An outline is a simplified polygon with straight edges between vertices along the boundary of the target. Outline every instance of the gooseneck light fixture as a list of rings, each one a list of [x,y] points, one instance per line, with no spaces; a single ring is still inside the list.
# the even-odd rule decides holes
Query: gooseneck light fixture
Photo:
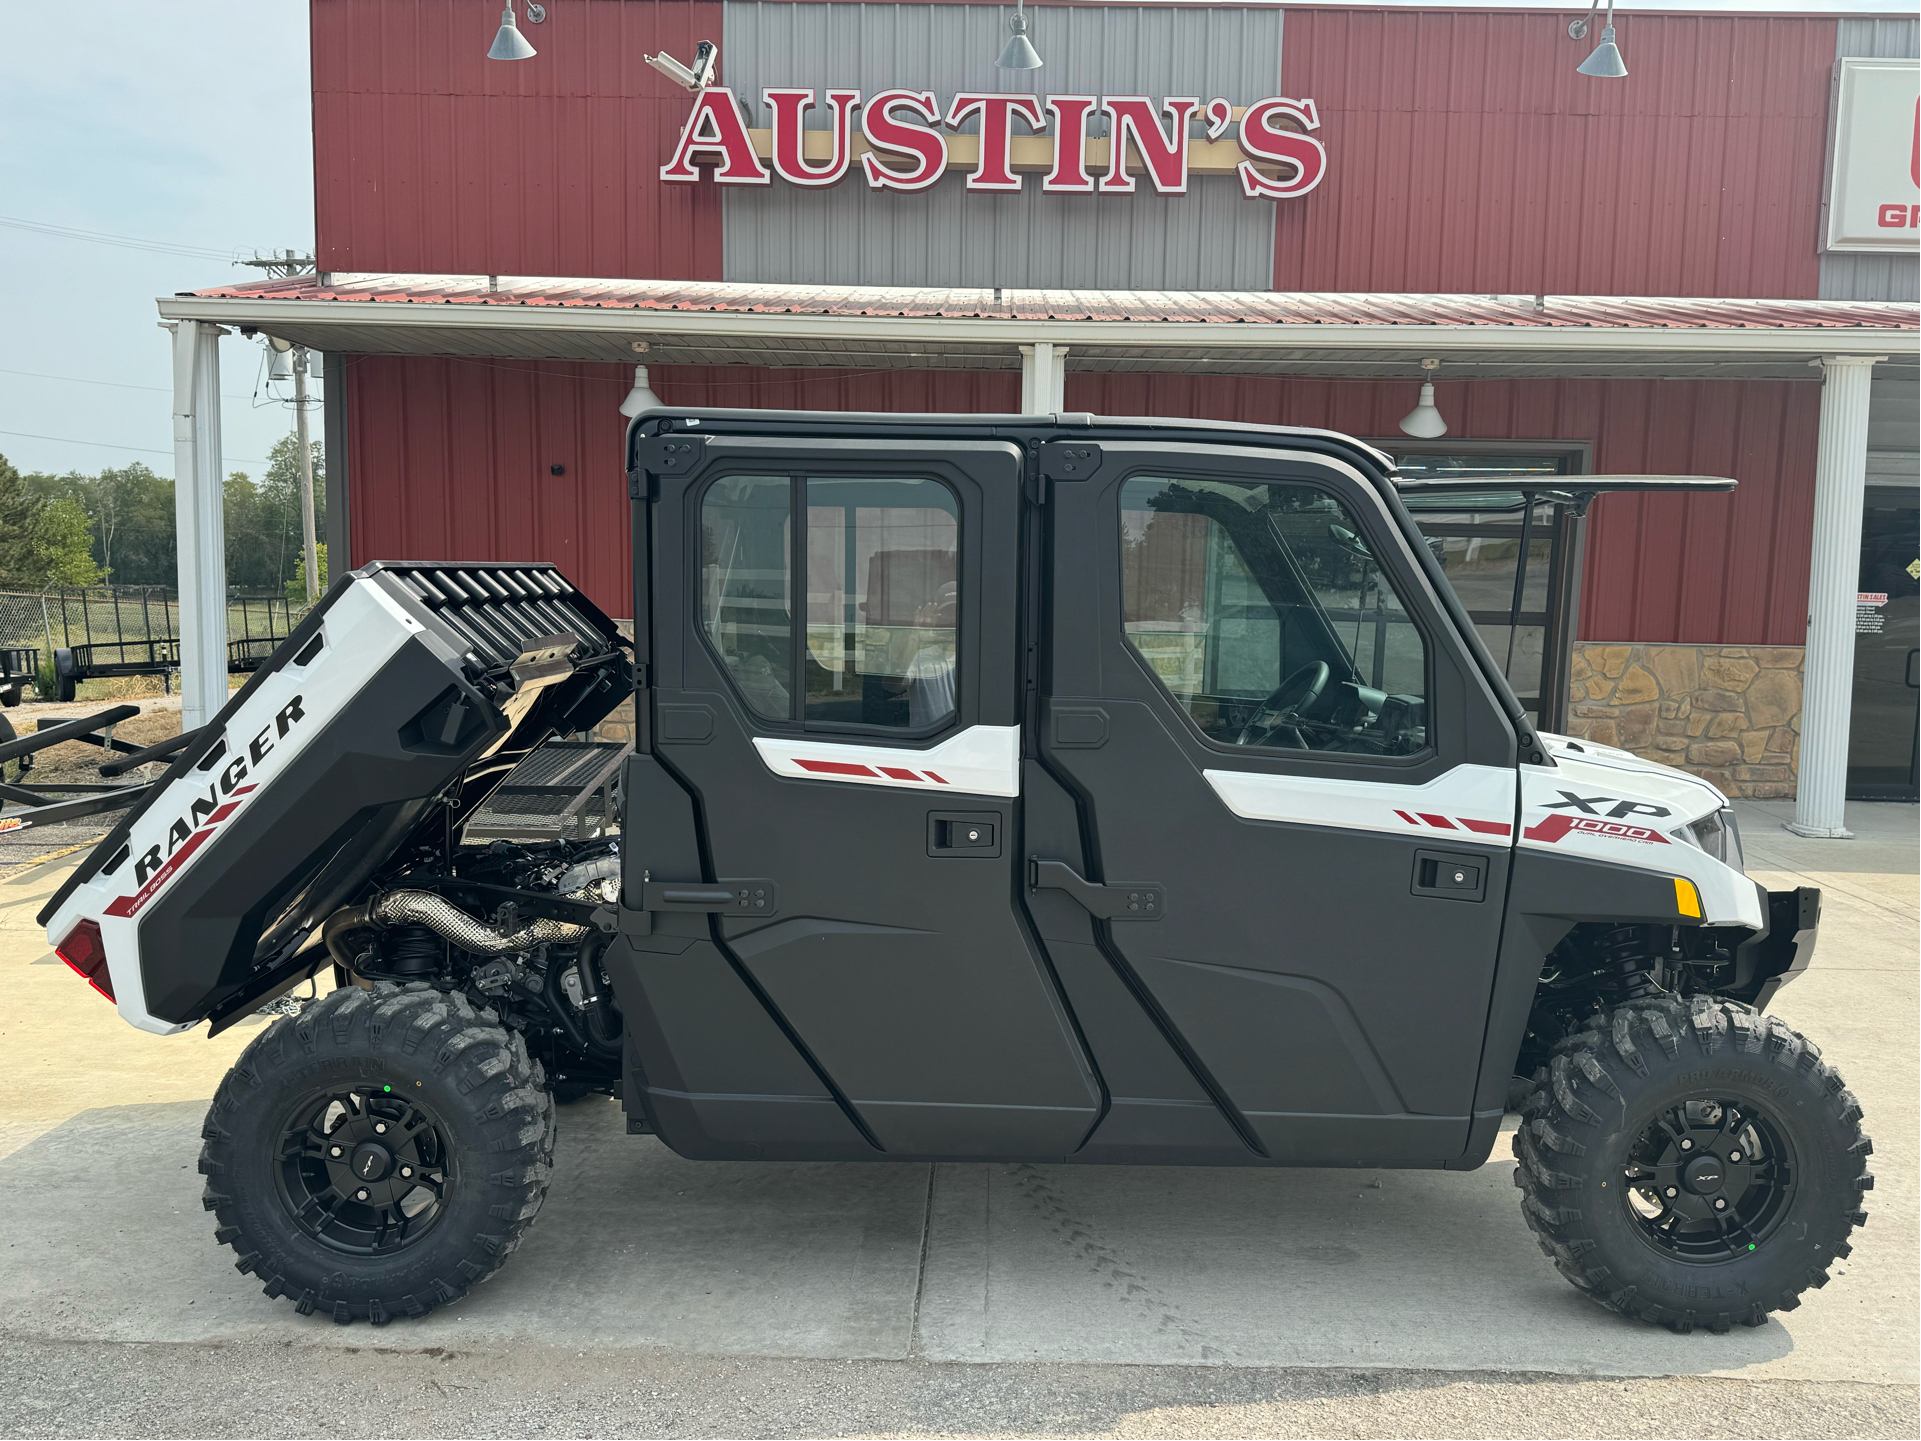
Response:
[[[1599,45],[1577,69],[1579,73],[1593,77],[1608,78],[1624,78],[1628,73],[1616,41],[1616,32],[1612,16],[1614,0],[1608,0],[1606,19]],[[1579,40],[1588,35],[1599,0],[1591,0],[1590,11],[1586,17],[1578,17],[1569,24],[1568,31],[1571,38]]]
[[[648,382],[648,371],[646,365],[635,365],[632,388],[619,407],[619,412],[630,419],[649,409],[662,407],[662,402],[652,390]]]
[[[996,67],[1007,70],[1031,70],[1041,68],[1043,61],[1027,37],[1027,24],[1024,17],[1024,0],[1017,0],[1016,14],[1010,21],[1011,37],[996,62]]]
[[[1447,434],[1448,426],[1435,405],[1435,388],[1430,377],[1422,384],[1416,407],[1400,421],[1399,428],[1405,433],[1418,439],[1434,439]],[[1429,358],[1421,362],[1423,370],[1431,377],[1440,365],[1439,359]]]
[[[487,56],[492,60],[522,60],[533,57],[538,53],[521,33],[518,28],[511,0],[507,0],[502,16],[501,24]]]

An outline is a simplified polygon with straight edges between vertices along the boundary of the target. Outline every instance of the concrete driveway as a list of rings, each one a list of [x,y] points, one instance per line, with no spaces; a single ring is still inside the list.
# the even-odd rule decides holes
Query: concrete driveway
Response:
[[[6,1255],[0,1299],[0,1433],[312,1433],[320,1405],[347,1432],[439,1427],[439,1434],[714,1434],[1915,1435],[1917,1010],[1915,808],[1855,806],[1855,843],[1801,841],[1766,807],[1745,808],[1750,870],[1771,885],[1820,884],[1828,897],[1820,957],[1776,1007],[1835,1061],[1866,1108],[1879,1182],[1853,1257],[1799,1309],[1755,1331],[1682,1337],[1619,1320],[1581,1299],[1540,1256],[1521,1220],[1505,1145],[1475,1174],[954,1165],[805,1165],[692,1163],[624,1130],[617,1105],[593,1100],[564,1109],[555,1184],[537,1225],[506,1270],[464,1302],[418,1323],[342,1328],[268,1301],[213,1243],[194,1165],[205,1098],[252,1030],[163,1040],[136,1033],[50,954],[31,917],[71,857],[0,883],[0,1224]],[[216,1402],[199,1377],[228,1377]]]

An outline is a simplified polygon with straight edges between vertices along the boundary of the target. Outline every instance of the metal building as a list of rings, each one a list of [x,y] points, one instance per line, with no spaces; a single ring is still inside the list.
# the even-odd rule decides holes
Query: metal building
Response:
[[[1435,548],[1541,724],[1689,767],[1739,795],[1797,798],[1799,828],[1842,834],[1844,796],[1915,796],[1917,564],[1917,22],[1904,2],[1616,5],[1625,77],[1578,73],[1597,37],[1570,38],[1568,7],[1532,3],[1036,4],[1025,11],[1040,70],[997,69],[1013,5],[809,0],[553,0],[518,17],[535,57],[489,61],[495,8],[446,0],[312,0],[318,274],[163,298],[176,332],[176,412],[189,710],[217,693],[195,658],[219,653],[221,561],[216,326],[262,332],[326,352],[332,569],[375,558],[554,561],[615,615],[630,609],[621,405],[636,373],[669,405],[1192,416],[1335,427],[1377,442],[1412,468],[1486,476],[1488,498],[1422,517]],[[1603,496],[1591,509],[1523,504],[1501,480],[1585,472],[1726,473],[1741,482],[1732,496]],[[701,40],[719,47],[709,89],[693,95],[645,62],[661,52],[690,63]],[[1446,436],[1418,440],[1400,425],[1430,380]],[[843,142],[830,122],[833,92],[858,92]]]

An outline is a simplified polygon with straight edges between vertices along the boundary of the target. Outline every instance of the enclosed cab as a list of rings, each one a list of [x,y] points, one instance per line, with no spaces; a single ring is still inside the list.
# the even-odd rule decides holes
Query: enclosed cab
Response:
[[[635,573],[632,640],[546,569],[374,566],[348,577],[44,916],[57,945],[102,948],[122,1013],[153,1030],[224,1021],[329,966],[340,988],[262,1033],[212,1106],[202,1164],[221,1236],[269,1289],[347,1319],[425,1310],[496,1267],[534,1214],[551,1160],[553,1096],[617,1093],[633,1130],[698,1158],[1477,1168],[1512,1108],[1525,1215],[1568,1279],[1614,1309],[1680,1327],[1758,1324],[1844,1254],[1868,1184],[1859,1110],[1815,1050],[1764,1011],[1812,953],[1819,895],[1768,892],[1746,877],[1728,799],[1703,779],[1533,727],[1407,513],[1388,457],[1331,432],[1134,420],[650,412],[628,431]],[[620,775],[618,837],[524,843],[465,837],[462,821],[543,737],[589,728],[633,689],[636,744]],[[565,587],[546,620],[497,623],[490,583]]]

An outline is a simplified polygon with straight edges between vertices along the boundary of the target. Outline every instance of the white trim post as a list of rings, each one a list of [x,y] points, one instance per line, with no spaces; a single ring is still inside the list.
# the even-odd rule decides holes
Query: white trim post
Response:
[[[1824,374],[1818,430],[1807,639],[1803,676],[1802,722],[1795,819],[1786,828],[1807,837],[1847,839],[1853,834],[1845,828],[1845,790],[1851,712],[1871,371],[1879,357],[1829,356],[1817,362]]]
[[[223,487],[224,469],[221,441],[219,338],[228,332],[213,323],[180,320],[173,327],[175,494],[180,630],[182,728],[189,731],[210,722],[226,704],[228,669]]]
[[[1044,341],[1019,347],[1022,358],[1022,384],[1021,415],[1048,415],[1060,412],[1064,407],[1064,388],[1065,358],[1068,347]]]

